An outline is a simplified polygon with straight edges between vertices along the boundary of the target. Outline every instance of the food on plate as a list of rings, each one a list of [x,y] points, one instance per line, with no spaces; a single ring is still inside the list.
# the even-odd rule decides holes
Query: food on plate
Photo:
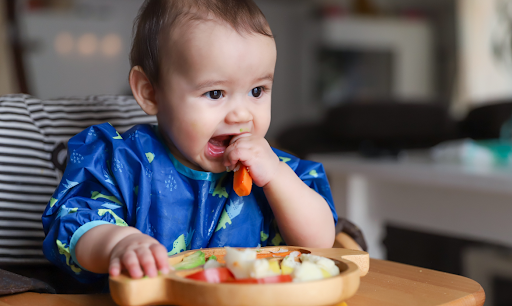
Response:
[[[315,264],[311,262],[305,262],[301,263],[301,265],[294,269],[292,273],[293,280],[297,282],[319,280],[325,278],[325,276],[329,277],[323,273],[321,268]]]
[[[330,275],[337,275],[340,273],[339,269],[332,260],[320,256],[309,254],[303,254],[299,256],[301,257],[300,258],[303,263],[306,262],[310,262],[315,264],[320,267],[322,271],[327,273]]]
[[[297,251],[293,252],[292,252],[283,259],[281,263],[282,274],[286,274],[284,275],[291,274],[294,270],[294,269],[300,266],[299,257],[301,253]]]
[[[210,283],[228,283],[251,284],[267,284],[274,283],[291,282],[292,280],[291,275],[279,275],[261,278],[252,278],[236,279],[229,269],[225,267],[220,267],[222,268],[206,269],[187,276],[188,279],[203,281]]]
[[[182,262],[179,263],[173,266],[177,270],[179,270],[190,269],[198,267],[205,264],[205,255],[202,251],[198,251],[188,256],[183,258]]]
[[[200,281],[204,281],[210,283],[222,283],[231,281],[235,279],[233,275],[228,268],[224,267],[215,268],[205,269],[187,276],[186,278]]]
[[[210,256],[208,260],[204,266],[204,270],[209,269],[221,268],[222,266],[222,264],[218,262],[216,256],[212,255],[214,256]]]
[[[237,195],[241,197],[246,196],[247,196],[251,193],[252,185],[252,179],[250,175],[249,176],[249,171],[247,167],[238,165],[237,168],[239,169],[235,169],[233,183],[233,188]]]
[[[226,263],[227,268],[234,274],[237,279],[248,278],[250,277],[250,272],[252,264],[256,259],[256,252],[250,249],[246,249],[241,251],[231,248],[226,248],[226,254],[224,258]]]
[[[335,276],[341,273],[333,260],[324,257],[308,254],[302,254],[296,250],[291,252],[285,249],[268,253],[259,254],[258,250],[250,249],[239,250],[234,248],[225,247],[226,255],[210,256],[206,262],[204,252],[198,251],[189,256],[184,258],[183,262],[179,263],[174,266],[177,270],[196,268],[204,264],[203,269],[192,274],[187,275],[185,278],[212,283],[267,284],[271,283],[300,282],[318,280]]]

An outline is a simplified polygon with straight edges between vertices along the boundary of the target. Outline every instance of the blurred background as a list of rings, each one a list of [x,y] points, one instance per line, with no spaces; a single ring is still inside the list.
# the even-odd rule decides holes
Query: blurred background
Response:
[[[277,41],[278,57],[273,95],[273,117],[268,139],[273,145],[302,157],[323,162],[329,176],[339,214],[357,224],[366,236],[371,256],[468,276],[482,284],[487,294],[487,305],[512,305],[512,192],[512,0],[256,0],[268,20]],[[130,47],[132,23],[142,0],[0,0],[0,94],[24,92],[41,99],[103,94],[131,95],[127,80],[129,69],[128,54]]]

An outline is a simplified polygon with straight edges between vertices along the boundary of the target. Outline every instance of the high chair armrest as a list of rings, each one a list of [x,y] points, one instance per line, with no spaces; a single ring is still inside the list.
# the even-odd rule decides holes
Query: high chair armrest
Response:
[[[338,224],[341,228],[340,232],[336,235],[333,247],[338,248],[340,247],[345,248],[364,251],[368,251],[367,245],[362,232],[361,229],[351,222],[343,218],[339,218]]]
[[[333,248],[343,248],[356,250],[363,251],[363,250],[359,244],[347,234],[343,232],[341,232],[336,235],[334,243]]]

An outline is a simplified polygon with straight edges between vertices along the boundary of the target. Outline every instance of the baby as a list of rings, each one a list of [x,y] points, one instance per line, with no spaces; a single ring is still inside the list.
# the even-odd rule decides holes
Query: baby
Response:
[[[43,250],[49,260],[84,281],[91,281],[108,274],[116,276],[124,269],[134,278],[169,272],[167,257],[185,250],[212,247],[253,247],[282,244],[321,248],[332,247],[336,215],[328,182],[322,164],[302,160],[270,147],[264,137],[269,127],[271,114],[271,97],[276,59],[276,45],[266,19],[252,0],[149,0],[144,3],[136,20],[129,81],[134,96],[141,108],[149,115],[157,115],[158,126],[138,125],[121,135],[108,123],[91,127],[69,140],[69,162],[60,184],[43,215],[43,223],[46,234]],[[233,190],[233,169],[240,166],[247,167],[254,183],[251,194],[240,198]]]

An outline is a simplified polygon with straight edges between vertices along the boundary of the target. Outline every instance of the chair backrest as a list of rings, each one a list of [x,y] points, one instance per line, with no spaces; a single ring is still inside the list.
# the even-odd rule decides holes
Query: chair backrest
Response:
[[[42,100],[26,95],[18,95],[0,96],[0,264],[35,264],[47,262],[42,253],[42,243],[44,236],[41,221],[41,215],[58,184],[62,173],[52,161],[52,155],[74,135],[91,125],[109,122],[121,133],[138,124],[156,124],[156,118],[145,114],[131,96],[99,96],[77,97],[48,100]],[[62,161],[65,150],[60,155]]]

